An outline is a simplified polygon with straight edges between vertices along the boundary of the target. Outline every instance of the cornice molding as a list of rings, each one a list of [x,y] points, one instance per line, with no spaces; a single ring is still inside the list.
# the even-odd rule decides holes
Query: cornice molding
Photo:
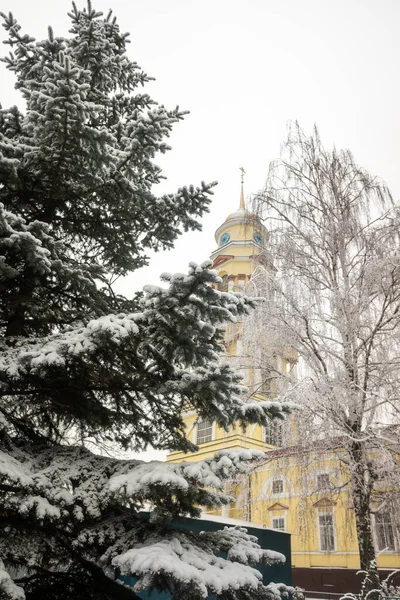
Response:
[[[268,511],[281,510],[288,510],[289,508],[289,506],[284,505],[278,502],[275,503],[269,507],[268,506]]]
[[[326,497],[324,497],[317,501],[318,502],[313,503],[313,507],[316,508],[322,508],[331,507],[335,506],[336,502]]]
[[[210,254],[211,258],[212,257],[217,254],[221,254],[222,253],[227,254],[229,249],[233,247],[247,247],[251,248],[255,250],[259,250],[259,253],[255,253],[251,256],[258,256],[263,252],[264,247],[257,244],[252,240],[244,240],[242,241],[232,241],[224,245],[219,247]]]

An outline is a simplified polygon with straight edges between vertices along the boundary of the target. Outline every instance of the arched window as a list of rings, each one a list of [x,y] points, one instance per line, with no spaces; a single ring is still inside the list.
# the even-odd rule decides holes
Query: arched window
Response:
[[[279,447],[283,445],[283,425],[281,420],[277,419],[271,419],[268,424],[268,425],[263,427],[263,439],[264,443],[275,446],[279,446]]]
[[[197,424],[196,443],[200,444],[212,441],[213,433],[213,422],[209,419],[200,419]]]
[[[282,494],[284,491],[284,483],[282,479],[275,479],[272,483],[272,494],[276,495],[278,494]]]
[[[318,519],[318,528],[320,551],[323,552],[331,552],[335,551],[335,539],[334,520],[333,513],[329,511],[325,512],[318,511],[317,517]]]
[[[380,551],[395,551],[395,540],[393,522],[392,516],[389,510],[381,510],[375,514],[375,534],[377,550]]]
[[[329,489],[331,488],[331,484],[330,477],[329,473],[321,473],[317,475],[317,489],[320,490],[324,490]]]

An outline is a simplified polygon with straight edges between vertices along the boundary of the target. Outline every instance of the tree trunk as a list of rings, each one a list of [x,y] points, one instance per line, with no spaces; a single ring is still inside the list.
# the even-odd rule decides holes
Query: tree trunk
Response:
[[[381,585],[376,563],[376,556],[371,524],[371,497],[373,485],[373,478],[370,472],[361,442],[352,442],[349,449],[349,453],[351,458],[351,466],[352,472],[351,477],[357,536],[359,550],[361,570],[368,572],[363,591],[363,598],[367,595],[369,600],[377,600],[380,596],[380,591]]]

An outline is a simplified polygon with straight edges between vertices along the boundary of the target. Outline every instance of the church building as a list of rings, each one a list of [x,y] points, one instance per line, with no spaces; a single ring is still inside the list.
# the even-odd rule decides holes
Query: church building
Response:
[[[361,579],[356,573],[360,566],[355,523],[350,492],[345,483],[348,479],[344,463],[341,459],[340,439],[317,440],[309,444],[299,444],[295,434],[295,418],[284,423],[273,420],[269,426],[249,425],[244,432],[238,425],[225,431],[213,422],[199,419],[195,411],[189,410],[184,414],[187,437],[200,447],[196,453],[170,452],[167,462],[198,461],[209,457],[219,450],[250,448],[263,451],[266,459],[257,462],[248,474],[228,483],[225,491],[235,498],[235,502],[222,509],[222,516],[245,520],[267,528],[289,532],[291,536],[293,583],[308,590],[330,593],[358,592]],[[257,216],[246,210],[242,182],[239,206],[215,231],[216,248],[210,256],[214,267],[222,279],[221,290],[248,292],[253,278],[260,270],[273,276],[274,268],[268,249],[268,231]],[[244,348],[243,327],[241,323],[227,325],[225,333],[226,358],[243,373],[243,380],[253,398],[273,398],[285,377],[296,375],[296,357],[288,347],[268,355],[268,341],[253,345],[251,353],[260,355],[260,362],[252,360],[248,347]],[[379,566],[383,575],[400,567],[400,534],[390,510],[383,509],[374,515],[374,534]],[[266,365],[272,363],[275,376],[271,376]],[[267,362],[263,364],[262,356],[268,356]]]

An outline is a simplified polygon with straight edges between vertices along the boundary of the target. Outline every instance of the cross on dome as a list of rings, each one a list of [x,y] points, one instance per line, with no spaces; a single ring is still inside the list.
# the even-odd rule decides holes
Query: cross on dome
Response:
[[[244,192],[244,176],[246,173],[246,172],[243,167],[238,168],[241,172],[241,189],[240,204],[239,209],[245,209]]]

